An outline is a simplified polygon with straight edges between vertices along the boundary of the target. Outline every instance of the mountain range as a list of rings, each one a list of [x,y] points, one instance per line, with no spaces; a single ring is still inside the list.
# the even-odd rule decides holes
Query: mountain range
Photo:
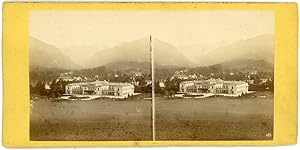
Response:
[[[56,47],[50,44],[44,42],[40,40],[33,37],[30,37],[29,40],[29,64],[31,67],[35,67],[54,68],[75,69],[79,68],[79,65],[75,63],[59,49]]]
[[[138,62],[136,63],[145,62],[150,62],[150,58],[149,45],[147,42],[146,38],[141,38],[143,39],[134,40],[136,41],[122,43],[111,48],[99,50],[100,51],[96,53],[83,65],[89,67],[94,67],[106,65],[110,64],[110,65],[115,62],[117,63],[122,62]]]
[[[94,54],[92,58],[86,63],[86,66],[93,67],[110,64],[117,62],[117,63],[122,62],[139,62],[137,63],[146,62],[150,62],[150,55],[151,57],[149,38],[140,38],[142,39],[135,40],[130,42],[122,43],[114,47],[107,49],[100,50],[98,53]],[[175,47],[168,43],[154,38],[153,43],[153,50],[154,54],[153,59],[155,64],[164,65],[185,66],[189,66],[191,63],[187,58],[183,56],[183,54],[178,51]]]
[[[245,64],[247,66],[251,66],[255,65],[261,69],[259,70],[267,69],[271,70],[269,64],[273,65],[274,47],[274,36],[265,34],[244,40],[238,41],[228,45],[217,48],[217,49],[191,53],[191,51],[187,49],[178,49],[171,44],[157,39],[153,39],[153,60],[156,68],[167,68],[190,67],[196,68],[199,66],[210,66],[218,64],[222,64],[227,68],[235,68],[246,69],[238,65]],[[61,49],[33,37],[30,37],[30,66],[35,67],[53,68],[74,69],[94,68],[104,66],[114,71],[131,72],[139,71],[144,72],[150,72],[150,56],[151,58],[149,38],[145,37],[134,41],[121,43],[111,48],[100,50],[94,54],[85,63],[78,65],[68,56],[63,53]],[[193,60],[185,56],[194,55],[196,59]]]
[[[194,66],[207,66],[230,61],[237,60],[243,60],[241,59],[250,60],[264,60],[270,63],[273,63],[274,51],[274,35],[268,34],[261,34],[263,35],[256,36],[248,39],[242,40],[237,41],[230,44],[213,49],[200,49],[201,45],[190,47],[192,46],[181,49],[184,51],[186,51],[186,55],[190,57],[194,64]],[[201,53],[198,52],[201,51]]]

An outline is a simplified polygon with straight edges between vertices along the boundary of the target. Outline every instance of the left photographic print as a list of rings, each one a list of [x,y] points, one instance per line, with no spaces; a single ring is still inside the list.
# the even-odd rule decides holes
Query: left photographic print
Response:
[[[138,13],[127,11],[49,11],[31,11],[29,14],[29,40],[30,112],[30,141],[89,141],[93,140],[106,141],[129,141],[152,140],[152,98],[151,57],[149,40],[150,36],[145,22],[148,18],[144,18]]]

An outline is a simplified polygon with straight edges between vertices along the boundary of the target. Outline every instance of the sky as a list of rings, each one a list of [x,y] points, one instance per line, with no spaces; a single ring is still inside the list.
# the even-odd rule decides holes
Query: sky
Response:
[[[130,10],[114,11],[110,10],[92,11],[68,11],[47,10],[43,11],[34,11],[30,12],[29,23],[29,32],[30,36],[37,38],[45,42],[53,45],[61,49],[64,53],[68,55],[74,60],[82,60],[87,59],[96,52],[112,47],[123,42],[128,42],[151,35],[158,39],[169,43],[180,49],[183,47],[191,47],[196,46],[200,49],[212,49],[241,40],[247,39],[262,34],[274,34],[274,17],[272,11],[261,11],[257,10],[253,11],[227,11],[179,10],[169,11],[163,10],[159,11],[145,10]]]

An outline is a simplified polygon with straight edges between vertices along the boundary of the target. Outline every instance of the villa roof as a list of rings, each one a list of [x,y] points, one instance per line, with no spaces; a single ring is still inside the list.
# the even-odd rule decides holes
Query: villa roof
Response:
[[[182,84],[189,83],[196,83],[194,84],[199,83],[203,83],[203,80],[194,80],[190,81],[185,81],[181,82]]]
[[[122,86],[120,87],[129,86],[134,86],[132,84],[128,83],[109,83],[109,85],[114,86]]]
[[[217,83],[221,83],[225,82],[221,79],[211,79],[213,78],[206,80],[203,82],[208,82]]]
[[[239,85],[244,84],[249,84],[247,82],[241,81],[224,81],[224,83],[231,84]]]
[[[123,87],[128,86],[133,86],[132,84],[128,83],[121,83],[113,82],[111,83],[107,81],[95,81],[91,82],[88,82],[90,83],[85,82],[71,83],[66,85],[75,85],[90,86],[97,86],[95,87],[100,86],[119,86]]]
[[[93,84],[97,86],[106,85],[108,85],[110,83],[106,81],[94,81],[87,84]]]
[[[70,83],[66,85],[83,85],[88,84],[83,82],[79,82],[77,83]]]
[[[190,83],[199,84],[203,83],[216,84],[223,84],[221,83],[230,84],[234,84],[238,85],[243,84],[248,84],[247,82],[241,81],[225,81],[221,79],[209,79],[207,80],[200,80],[184,81],[180,83],[182,84],[186,84]]]

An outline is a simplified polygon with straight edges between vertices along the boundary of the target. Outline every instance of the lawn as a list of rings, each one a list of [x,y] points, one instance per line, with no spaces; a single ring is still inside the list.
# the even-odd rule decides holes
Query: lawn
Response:
[[[114,140],[152,140],[151,101],[143,100],[119,101],[115,101],[111,100],[71,101],[33,100],[31,106],[30,125],[30,140],[37,140],[48,141],[55,140],[107,140],[105,141]]]
[[[194,98],[178,99],[172,99],[168,100],[161,97],[156,97],[155,102],[156,118],[155,122],[156,136],[156,140],[268,140],[272,139],[273,131],[273,93],[263,92],[258,92],[238,98],[217,97],[198,99]],[[120,140],[128,140],[132,141],[141,140],[152,140],[151,100],[136,99],[122,100],[103,99],[87,101],[69,101],[65,100],[61,101],[40,98],[31,101],[30,126],[30,140],[37,140],[47,141],[56,140],[103,140],[107,141]]]
[[[273,133],[273,94],[269,92],[258,92],[239,98],[217,97],[200,99],[191,98],[185,99],[173,99],[167,100],[164,98],[156,98],[156,139],[159,140],[271,140]]]

